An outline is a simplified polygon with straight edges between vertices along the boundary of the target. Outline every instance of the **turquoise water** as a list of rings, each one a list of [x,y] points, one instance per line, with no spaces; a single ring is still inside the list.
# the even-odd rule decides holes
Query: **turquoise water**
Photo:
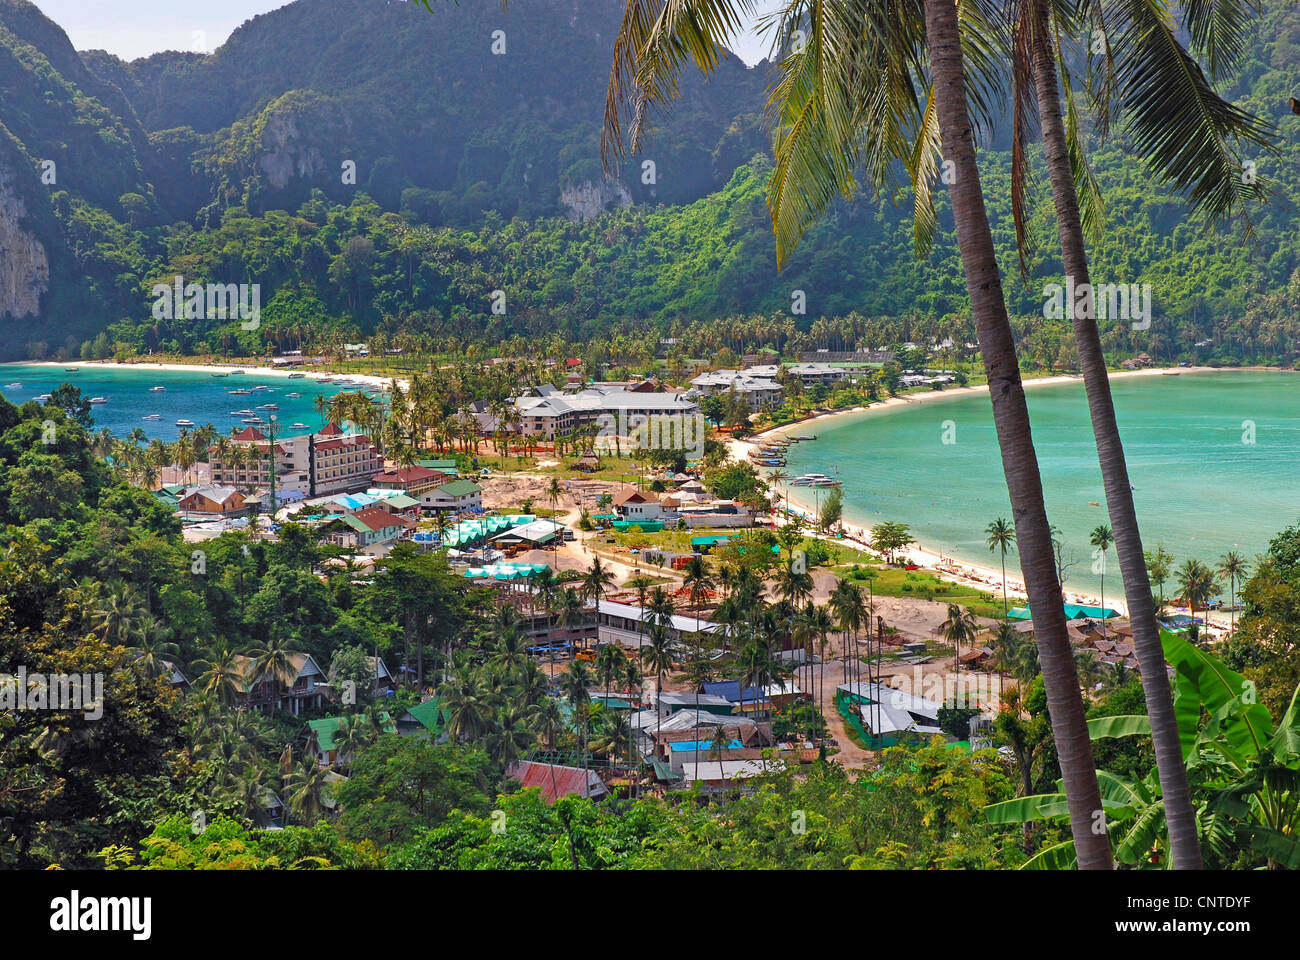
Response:
[[[1179,559],[1211,561],[1234,549],[1252,560],[1281,528],[1300,522],[1300,375],[1243,372],[1115,379],[1111,383],[1145,547],[1161,542]],[[810,471],[837,475],[843,482],[845,522],[858,526],[888,520],[906,522],[926,548],[972,563],[996,567],[997,558],[987,550],[983,530],[994,518],[1011,516],[987,393],[952,392],[951,397],[846,416],[793,429],[791,433],[817,434],[818,440],[791,445],[786,470],[793,476]],[[1067,562],[1076,562],[1065,574],[1070,589],[1096,594],[1102,584],[1093,571],[1089,532],[1108,519],[1083,386],[1079,382],[1029,388],[1026,393],[1050,520],[1061,530]],[[1108,596],[1120,590],[1113,548],[1104,581]],[[1007,570],[1019,579],[1018,564],[1009,556]],[[810,490],[797,494],[811,502]]]
[[[324,423],[312,404],[316,396],[358,389],[337,383],[329,384],[315,382],[310,374],[304,379],[259,375],[256,368],[247,368],[247,374],[217,378],[206,372],[168,372],[104,366],[68,371],[61,366],[0,364],[0,395],[18,405],[67,383],[75,384],[87,399],[93,396],[107,397],[108,403],[91,407],[95,430],[105,427],[122,437],[138,426],[151,439],[175,440],[181,428],[175,425],[178,419],[188,419],[200,426],[210,422],[222,432],[245,425],[231,412],[247,408],[266,421],[275,413],[283,435],[295,432],[291,427],[296,421],[318,430]],[[245,395],[229,395],[229,390],[248,389],[261,384],[270,389]],[[275,411],[257,410],[257,406],[272,403],[280,407]],[[148,414],[161,414],[161,421],[142,420]],[[164,386],[165,392],[149,392],[152,386]],[[287,398],[288,393],[301,393],[301,398]],[[21,383],[21,387],[7,388],[10,383]]]

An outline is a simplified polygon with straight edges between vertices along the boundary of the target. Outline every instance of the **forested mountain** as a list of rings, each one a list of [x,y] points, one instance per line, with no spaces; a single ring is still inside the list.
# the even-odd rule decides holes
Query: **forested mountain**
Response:
[[[561,334],[578,338],[615,327],[646,328],[790,311],[793,290],[805,291],[808,311],[792,318],[803,329],[825,316],[941,317],[964,310],[965,295],[950,233],[944,230],[927,262],[912,257],[908,199],[862,197],[811,232],[787,269],[778,275],[763,194],[770,156],[761,117],[773,69],[727,61],[707,83],[688,70],[682,103],[656,122],[649,148],[610,182],[600,175],[598,144],[604,89],[622,0],[515,0],[505,12],[495,3],[418,5],[380,0],[303,0],[249,21],[212,54],[167,52],[128,64],[102,51],[75,52],[62,31],[25,0],[0,0],[0,352],[9,357],[75,352],[102,330],[101,350],[257,350],[288,328],[355,336],[383,329],[431,338]],[[1175,194],[1150,180],[1125,148],[1122,131],[1091,153],[1107,203],[1107,233],[1092,258],[1097,282],[1152,284],[1153,327],[1144,335],[1118,325],[1108,332],[1110,347],[1179,356],[1209,338],[1197,355],[1284,360],[1299,341],[1295,186],[1300,119],[1288,113],[1287,98],[1300,87],[1300,14],[1287,4],[1269,2],[1243,69],[1223,90],[1278,125],[1278,153],[1257,157],[1258,172],[1276,188],[1273,204],[1253,210],[1254,237],[1189,221]],[[1042,286],[1059,271],[1048,191],[1039,185],[1033,222],[1038,252],[1027,282],[1018,277],[1008,206],[1008,154],[989,149],[981,156],[1011,302],[1024,327],[1042,326]],[[180,274],[189,281],[262,284],[263,327],[252,335],[215,320],[156,321],[150,314],[150,285]],[[506,314],[490,312],[493,290],[506,292]]]

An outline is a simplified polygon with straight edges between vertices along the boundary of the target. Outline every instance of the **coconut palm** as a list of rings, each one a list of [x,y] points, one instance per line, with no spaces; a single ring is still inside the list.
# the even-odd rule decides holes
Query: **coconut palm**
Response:
[[[780,257],[810,222],[829,207],[837,195],[854,193],[862,167],[874,186],[889,182],[898,163],[927,191],[942,148],[962,262],[993,404],[994,420],[1016,522],[1018,545],[1038,642],[1043,648],[1044,677],[1080,867],[1110,868],[1108,838],[1092,833],[1092,812],[1102,807],[1063,610],[1027,409],[975,157],[970,107],[989,115],[982,76],[996,59],[986,47],[968,40],[964,53],[957,6],[952,0],[925,0],[924,4],[818,4],[788,4],[785,36],[809,26],[799,61],[782,61],[789,69],[773,96],[778,108],[777,163],[769,190]],[[754,8],[752,0],[702,0],[668,4],[653,12],[639,0],[630,0],[615,45],[601,153],[608,162],[639,146],[647,108],[677,96],[679,75],[688,59],[707,73],[721,60],[724,43]],[[629,144],[622,130],[628,101],[633,108],[634,130]],[[974,5],[962,5],[961,18],[968,22],[979,18]],[[914,143],[908,132],[924,131],[921,144]]]
[[[1230,590],[1230,632],[1235,631],[1235,585],[1237,581],[1245,578],[1248,573],[1249,565],[1245,558],[1235,551],[1230,551],[1220,559],[1218,573],[1229,580]]]
[[[661,731],[661,725],[663,709],[661,701],[664,676],[676,668],[675,652],[667,627],[655,621],[649,628],[647,642],[642,652],[641,657],[645,665],[656,676],[656,688],[657,736]]]
[[[1199,604],[1204,612],[1209,600],[1217,593],[1217,577],[1214,571],[1198,560],[1189,559],[1180,566],[1177,572],[1177,581],[1183,598],[1188,604],[1192,618],[1195,619],[1196,609]],[[1208,615],[1206,615],[1206,624],[1205,637],[1208,641]]]
[[[1104,578],[1106,563],[1106,555],[1109,548],[1115,541],[1110,526],[1101,523],[1090,533],[1090,543],[1099,552],[1099,564],[1094,568],[1100,577],[1101,611],[1102,618],[1104,623],[1106,619],[1106,609],[1104,601]]]
[[[92,627],[102,640],[108,643],[125,646],[137,632],[145,614],[139,592],[131,585],[120,581],[113,584],[101,597],[91,615]]]
[[[325,811],[325,795],[329,781],[327,768],[321,767],[311,756],[305,756],[284,779],[285,790],[289,808],[303,826],[311,826],[321,819]]]
[[[261,683],[270,684],[272,703],[278,703],[280,689],[292,684],[298,673],[298,668],[294,662],[301,654],[295,649],[290,639],[273,633],[263,646],[249,651],[250,661],[247,678],[249,690],[256,690]]]
[[[986,542],[990,552],[1000,552],[1004,606],[1004,621],[1007,617],[1008,612],[1007,593],[1006,558],[1009,549],[1014,548],[1015,540],[1015,534],[1014,527],[1003,518],[999,517],[987,526],[985,532],[987,537]]]
[[[592,680],[583,661],[574,661],[561,682],[561,690],[568,699],[578,720],[579,744],[582,768],[586,770],[587,748],[587,724],[590,712],[590,699],[589,688]]]
[[[1162,613],[1165,605],[1163,589],[1172,574],[1174,557],[1165,549],[1163,544],[1158,544],[1153,551],[1147,551],[1144,557],[1144,561],[1148,574],[1149,582],[1159,586],[1159,596],[1157,610],[1157,614]]]
[[[947,604],[947,617],[940,626],[944,638],[954,646],[954,670],[960,670],[959,654],[962,643],[973,644],[975,635],[979,632],[979,626],[974,614],[967,608],[963,608],[957,604]]]

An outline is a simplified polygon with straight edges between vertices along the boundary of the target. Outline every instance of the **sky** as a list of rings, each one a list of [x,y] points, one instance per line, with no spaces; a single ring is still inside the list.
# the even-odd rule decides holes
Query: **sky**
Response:
[[[252,17],[285,5],[284,0],[34,0],[36,7],[65,30],[76,50],[103,49],[129,60],[165,50],[200,50],[210,52],[221,44],[235,28]],[[752,32],[735,40],[732,48],[749,64],[764,58],[768,44]],[[769,0],[761,5],[768,10],[780,5],[779,0]]]

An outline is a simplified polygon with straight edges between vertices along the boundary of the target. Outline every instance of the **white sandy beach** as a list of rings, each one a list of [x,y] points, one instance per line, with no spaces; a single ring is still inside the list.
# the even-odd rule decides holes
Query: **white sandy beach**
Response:
[[[748,462],[748,455],[760,438],[782,436],[788,433],[801,433],[818,421],[857,414],[864,415],[896,406],[932,402],[975,393],[987,393],[987,384],[973,387],[950,387],[942,391],[931,391],[886,399],[869,406],[819,414],[810,418],[763,431],[743,440],[733,439],[726,442],[731,458]],[[913,563],[949,581],[978,588],[999,596],[1002,589],[1001,568],[956,560],[915,542],[905,553]],[[1111,379],[1220,372],[1224,370],[1207,367],[1151,368],[1110,373]],[[815,512],[809,489],[781,484],[783,501],[788,497],[791,510],[811,519]],[[836,541],[868,551],[872,528],[841,523],[846,536]],[[1026,390],[1037,387],[1082,382],[1082,376],[1052,376],[1022,381]],[[1012,561],[1008,565],[1007,596],[1021,602],[1027,599],[1022,582],[1012,574],[1019,571]],[[1067,602],[1089,605],[1099,605],[1100,597],[1066,591]],[[1127,614],[1126,605],[1120,600],[1107,595],[1106,605]]]
[[[26,365],[60,368],[74,367],[84,369],[149,370],[168,372],[217,373],[230,373],[240,369],[251,375],[289,378],[290,374],[298,373],[305,374],[304,379],[319,380],[326,377],[340,378],[365,384],[376,389],[389,389],[395,382],[405,390],[407,384],[404,379],[352,373],[340,374],[300,367],[296,368],[276,368],[254,364],[232,364],[226,365],[147,362],[143,361],[123,363],[108,361],[89,361],[77,360],[63,362],[51,361],[31,362]]]

